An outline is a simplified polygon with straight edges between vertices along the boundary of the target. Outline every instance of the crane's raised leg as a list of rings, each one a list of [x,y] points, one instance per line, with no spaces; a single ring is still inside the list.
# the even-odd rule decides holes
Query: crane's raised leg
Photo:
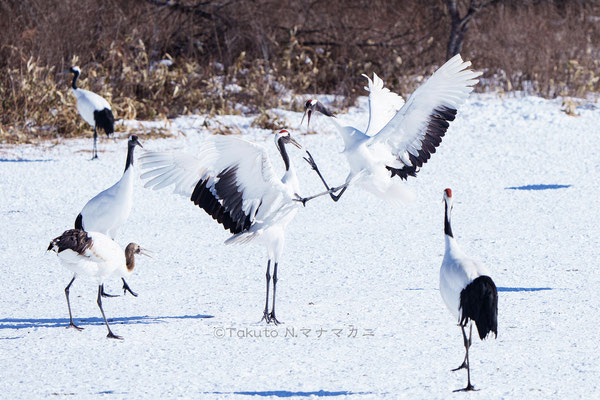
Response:
[[[108,323],[103,310],[102,305],[102,299],[101,301],[102,295],[102,285],[99,285],[98,295],[97,299],[97,303],[100,309],[105,323],[108,330],[107,338],[111,338],[118,339],[122,339],[122,337],[115,335],[111,330]]]
[[[275,313],[276,290],[276,285],[278,280],[277,277],[277,273],[278,263],[276,262],[274,263],[273,282],[273,292],[272,307],[271,312],[269,315],[270,322],[272,322],[276,325],[280,324],[281,322],[277,320]]]
[[[138,294],[132,291],[127,283],[124,278],[122,278],[123,284],[124,295],[125,295],[127,291],[132,295],[135,297],[139,296],[138,295]]]
[[[261,320],[262,322],[263,320],[267,322],[267,324],[271,322],[268,310],[269,300],[269,293],[271,276],[270,273],[270,264],[271,260],[268,260],[268,262],[266,274],[266,296],[265,307],[263,315],[263,316]]]
[[[296,197],[292,200],[300,202],[305,206],[308,201],[318,197],[328,194],[332,195],[330,194],[343,188],[342,193],[346,189],[349,184],[350,183],[345,183],[345,184],[339,187],[333,188],[331,188],[326,191],[311,196],[305,197],[301,197],[298,193],[294,193]]]
[[[466,387],[462,389],[455,390],[454,392],[465,391],[476,391],[476,390],[470,381],[470,373],[469,352],[469,348],[471,344],[472,328],[472,324],[471,322],[470,329],[470,330],[468,342],[466,340],[466,335],[464,332],[464,327],[461,326],[463,330],[463,336],[465,337],[466,359],[466,365],[468,378],[468,382]]]
[[[72,279],[69,283],[65,289],[65,293],[67,301],[69,314],[70,318],[70,323],[68,327],[66,328],[74,328],[80,331],[84,329],[75,325],[73,320],[72,315],[69,298],[69,293],[70,287],[77,276],[75,274]]]
[[[105,292],[104,290],[104,286],[102,283],[101,288],[101,296],[104,297],[110,297],[108,298],[115,297],[119,297],[119,295],[113,295]]]
[[[318,168],[316,163],[313,158],[311,154],[307,150],[308,157],[304,157],[304,159],[318,175],[326,188],[330,192],[329,194],[333,201],[337,202],[346,190],[348,186],[347,184],[336,188],[330,188],[324,179]],[[343,188],[339,194],[335,195],[333,192],[339,190],[337,189]]]
[[[467,368],[467,361],[468,349],[470,346],[470,341],[467,337],[463,325],[461,325],[460,324],[462,333],[464,345],[466,350],[464,359],[462,364],[458,367],[454,369],[451,370],[453,371],[457,371],[464,368]]]
[[[97,130],[95,125],[94,128],[94,136],[93,153],[92,160],[97,159],[98,159],[97,148]]]

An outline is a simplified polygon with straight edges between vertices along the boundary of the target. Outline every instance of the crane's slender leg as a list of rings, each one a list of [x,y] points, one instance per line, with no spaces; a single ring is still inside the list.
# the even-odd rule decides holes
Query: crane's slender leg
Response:
[[[348,187],[347,184],[336,188],[330,188],[323,177],[318,168],[316,163],[313,158],[311,154],[307,150],[308,157],[303,157],[311,167],[318,175],[326,188],[330,192],[329,194],[333,201],[337,202]],[[336,195],[330,191],[336,191],[336,190],[343,187],[342,191],[337,195]]]
[[[454,369],[451,370],[453,371],[457,371],[464,368],[467,368],[467,361],[468,347],[470,347],[470,343],[468,339],[467,338],[463,325],[461,325],[460,324],[462,333],[464,345],[466,350],[464,359],[462,364],[458,367]]]
[[[74,281],[76,277],[76,275],[74,275],[72,279],[69,283],[65,289],[65,293],[67,301],[69,314],[70,318],[70,323],[68,327],[66,328],[74,328],[80,331],[84,329],[83,328],[76,326],[73,320],[72,315],[69,298],[69,295],[70,287]]]
[[[274,323],[276,325],[280,324],[281,322],[277,320],[275,313],[276,290],[276,285],[278,280],[277,276],[277,272],[278,264],[277,262],[274,263],[273,282],[273,292],[272,307],[271,312],[269,315],[270,321]]]
[[[266,296],[265,307],[261,321],[265,320],[267,324],[271,322],[271,321],[268,310],[269,300],[269,293],[271,276],[270,273],[270,265],[271,261],[269,258],[268,262],[266,274]]]
[[[455,390],[454,392],[463,391],[476,391],[470,380],[470,373],[469,352],[469,348],[471,343],[472,329],[472,324],[471,322],[470,328],[470,332],[468,342],[468,347],[466,347],[466,361],[467,367],[468,383],[466,387],[462,389]]]
[[[104,290],[104,286],[102,283],[101,288],[101,293],[102,297],[110,297],[108,298],[115,297],[119,297],[119,295],[113,295],[105,292]]]
[[[95,125],[94,127],[94,138],[93,151],[93,155],[92,160],[97,159],[98,159],[97,148],[97,130]]]
[[[129,293],[135,297],[139,296],[138,295],[138,294],[132,291],[127,283],[124,278],[122,278],[123,284],[124,296],[128,290],[129,292]]]
[[[107,337],[110,338],[118,339],[122,339],[122,337],[116,335],[112,332],[105,316],[105,314],[102,307],[102,299],[101,301],[102,295],[102,285],[99,285],[97,303],[100,309],[105,323],[107,327],[108,331]]]
[[[301,202],[304,207],[308,201],[318,197],[320,197],[327,194],[330,194],[341,189],[345,190],[346,188],[349,184],[349,182],[348,182],[343,185],[339,187],[328,189],[327,191],[323,192],[307,197],[303,198],[297,193],[295,193],[296,198],[292,199],[295,201]]]

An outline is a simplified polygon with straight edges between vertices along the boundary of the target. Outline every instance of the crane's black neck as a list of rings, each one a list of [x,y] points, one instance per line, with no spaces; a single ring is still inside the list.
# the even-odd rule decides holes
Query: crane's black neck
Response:
[[[285,142],[284,144],[283,138],[279,138],[278,141],[278,147],[285,165],[286,172],[287,171],[289,171],[290,167],[290,162],[288,154],[285,147]]]
[[[75,90],[77,90],[77,80],[80,74],[77,70],[76,72],[75,70],[73,79],[72,84],[72,88]]]
[[[447,236],[452,237],[453,237],[452,228],[451,229],[449,207],[450,207],[446,201],[445,204],[445,217],[444,232]]]
[[[133,166],[134,162],[134,152],[136,145],[136,144],[129,140],[128,145],[128,150],[126,162],[125,171],[127,171],[130,166]]]

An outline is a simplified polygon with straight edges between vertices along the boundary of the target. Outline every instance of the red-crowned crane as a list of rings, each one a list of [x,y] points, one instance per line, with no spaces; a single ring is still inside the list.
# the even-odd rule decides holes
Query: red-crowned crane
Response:
[[[468,378],[467,387],[458,391],[468,391],[475,390],[470,381],[469,349],[471,345],[472,322],[475,322],[481,341],[492,331],[497,338],[498,295],[496,286],[491,277],[488,270],[483,265],[466,255],[459,247],[454,237],[450,223],[453,200],[451,189],[444,189],[445,217],[444,223],[445,243],[445,252],[440,271],[440,292],[446,306],[453,315],[461,328],[466,353],[463,362],[455,371],[466,367]],[[465,330],[466,325],[469,325],[469,335],[468,339]]]
[[[383,87],[383,83],[375,74],[373,82],[369,78],[369,123],[364,133],[353,127],[340,125],[334,118],[330,118],[343,138],[345,147],[343,151],[350,166],[350,171],[346,179],[346,185],[338,194],[330,193],[331,198],[335,201],[339,199],[350,184],[355,184],[384,199],[395,201],[409,200],[414,196],[400,182],[410,176],[416,176],[419,168],[425,163],[440,144],[450,122],[454,120],[458,109],[468,96],[481,73],[467,69],[472,63],[463,61],[460,55],[456,55],[441,67],[402,104],[402,98]],[[305,114],[308,114],[308,123],[312,112],[319,111],[326,115],[334,115],[316,100],[308,100],[305,106]],[[307,160],[329,190],[328,185],[319,171],[309,152]]]
[[[128,139],[128,148],[125,169],[120,180],[110,187],[99,193],[87,202],[76,219],[74,228],[79,229],[102,233],[114,240],[118,229],[125,223],[129,216],[132,208],[133,200],[133,184],[135,179],[134,158],[134,151],[136,146],[143,147],[135,134]],[[138,296],[130,288],[124,279],[122,279],[124,294],[128,291],[134,296]],[[102,292],[103,297],[114,297],[112,295]]]
[[[140,158],[142,170],[149,169],[141,175],[142,180],[147,180],[145,187],[157,190],[174,184],[174,193],[182,195],[204,210],[233,234],[225,243],[230,244],[241,244],[253,241],[266,245],[268,260],[266,274],[266,300],[262,319],[269,323],[279,324],[275,310],[275,302],[278,266],[283,251],[286,228],[298,211],[299,202],[303,203],[319,195],[303,198],[299,196],[299,185],[295,170],[285,147],[290,144],[302,148],[287,130],[281,130],[275,136],[275,144],[281,155],[285,168],[285,172],[282,178],[278,178],[275,174],[265,148],[240,138],[217,136],[209,137],[198,149],[195,156],[183,153],[146,152]],[[269,293],[271,264],[273,264],[273,291],[271,311],[269,313]]]
[[[70,288],[78,273],[96,278],[99,284],[97,302],[108,330],[107,338],[121,339],[121,337],[114,334],[111,330],[104,313],[101,300],[104,280],[109,277],[115,275],[123,277],[131,275],[135,267],[135,254],[148,255],[145,250],[135,243],[129,243],[124,252],[120,246],[107,236],[98,232],[88,232],[78,229],[72,229],[66,231],[60,236],[52,240],[47,250],[56,252],[62,264],[75,274],[65,289],[70,319],[70,327],[81,330],[73,321],[69,298]]]
[[[114,117],[109,103],[104,98],[93,92],[87,90],[81,89],[77,87],[77,80],[80,75],[81,71],[79,67],[73,65],[68,71],[74,74],[72,85],[72,89],[77,101],[77,108],[80,115],[88,124],[94,128],[94,140],[93,155],[92,159],[98,159],[97,148],[97,128],[102,128],[108,137],[114,133]]]

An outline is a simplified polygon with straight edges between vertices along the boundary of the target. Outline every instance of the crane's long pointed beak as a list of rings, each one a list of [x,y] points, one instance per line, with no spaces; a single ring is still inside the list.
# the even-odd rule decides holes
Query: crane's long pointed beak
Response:
[[[142,145],[137,138],[136,140],[135,138],[134,143],[134,144],[141,147],[142,149],[143,147]]]
[[[311,116],[312,110],[306,108],[302,118],[300,126],[301,126],[303,122],[305,117],[307,116],[307,128],[309,127],[310,123]]]
[[[154,258],[151,255],[151,253],[154,253],[151,250],[143,248],[140,248],[140,252],[139,254],[146,256],[150,258]]]
[[[298,149],[302,149],[302,147],[294,138],[290,137],[290,143],[297,147]]]

